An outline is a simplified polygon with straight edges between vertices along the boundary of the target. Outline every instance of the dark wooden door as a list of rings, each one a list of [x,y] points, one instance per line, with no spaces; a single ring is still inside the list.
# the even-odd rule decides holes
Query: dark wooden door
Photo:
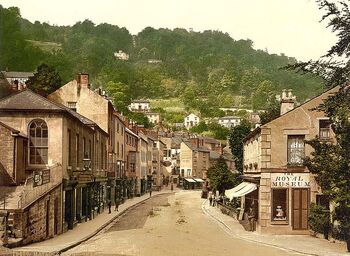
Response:
[[[58,198],[55,198],[54,203],[54,235],[57,235],[58,233]]]
[[[308,221],[309,193],[309,189],[303,188],[299,188],[301,189],[293,189],[292,192],[293,193],[292,200],[293,198],[292,207],[292,212],[293,220],[292,224],[294,230],[307,230],[308,228]]]
[[[50,234],[49,235],[50,227],[50,200],[48,200],[46,206],[46,238],[48,238]]]

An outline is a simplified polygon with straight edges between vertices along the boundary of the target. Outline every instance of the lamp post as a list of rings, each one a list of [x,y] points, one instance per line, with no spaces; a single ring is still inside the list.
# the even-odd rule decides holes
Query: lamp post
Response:
[[[83,160],[84,171],[88,171],[90,169],[91,165],[91,160],[86,153]]]

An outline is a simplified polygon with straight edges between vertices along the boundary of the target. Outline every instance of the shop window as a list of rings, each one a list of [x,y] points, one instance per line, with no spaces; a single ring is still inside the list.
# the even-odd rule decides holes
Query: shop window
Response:
[[[320,120],[319,123],[319,135],[320,139],[329,139],[330,137],[330,132],[331,124],[329,120]]]
[[[30,164],[34,164],[43,165],[48,163],[48,128],[46,122],[42,120],[35,120],[30,123],[29,128],[29,162]]]
[[[305,155],[305,145],[304,140],[305,136],[303,134],[302,136],[298,135],[289,135],[287,144],[288,146],[288,153],[287,151],[288,157],[288,164],[291,165],[302,165],[303,163],[303,159]]]
[[[273,189],[272,192],[272,220],[275,221],[285,221],[287,220],[288,206],[288,189]]]

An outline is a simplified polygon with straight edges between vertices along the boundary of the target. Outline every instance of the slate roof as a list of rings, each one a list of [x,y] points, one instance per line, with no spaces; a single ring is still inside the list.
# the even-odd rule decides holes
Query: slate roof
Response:
[[[25,111],[29,112],[29,111],[33,112],[38,111],[49,112],[64,113],[68,114],[78,120],[84,124],[89,125],[98,125],[91,120],[81,115],[65,106],[51,101],[35,93],[28,89],[25,89],[0,100],[0,111]]]
[[[11,132],[17,136],[18,136],[25,138],[29,138],[24,134],[23,134],[18,130],[11,127],[1,122],[0,121],[0,126],[2,126],[7,129],[11,131]]]
[[[191,143],[189,142],[183,142],[193,151],[208,152],[210,152],[210,150],[205,147],[201,146],[197,147]]]

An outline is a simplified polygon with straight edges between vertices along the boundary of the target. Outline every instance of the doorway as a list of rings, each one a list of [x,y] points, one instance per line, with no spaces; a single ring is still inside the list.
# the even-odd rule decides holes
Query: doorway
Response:
[[[50,200],[48,200],[46,204],[46,238],[49,238],[50,224]]]
[[[307,230],[308,228],[308,221],[309,199],[309,189],[305,188],[299,188],[297,189],[293,189],[292,192],[292,211],[293,219],[292,226],[294,230]]]
[[[58,198],[55,198],[54,203],[54,235],[57,235],[58,233]]]

